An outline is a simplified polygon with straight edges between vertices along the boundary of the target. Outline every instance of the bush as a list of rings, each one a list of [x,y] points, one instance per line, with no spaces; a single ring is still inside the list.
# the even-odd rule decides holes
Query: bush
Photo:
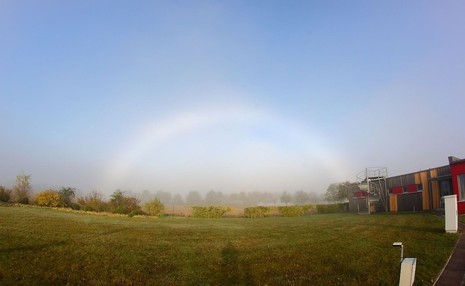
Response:
[[[271,209],[268,207],[260,206],[258,206],[254,207],[244,208],[244,216],[248,218],[257,218],[266,217],[270,215]]]
[[[67,187],[62,187],[58,193],[59,193],[64,203],[64,206],[69,207],[74,203],[72,201],[75,197],[76,188]]]
[[[128,214],[132,212],[132,211],[136,211],[140,210],[139,201],[138,199],[134,197],[126,196],[123,191],[119,190],[117,190],[112,194],[110,202],[113,208],[112,207],[112,212],[122,214]]]
[[[92,192],[92,193],[87,196],[79,198],[78,200],[78,204],[80,205],[82,210],[86,211],[103,212],[111,210],[111,208],[110,204],[104,201],[103,202],[102,196],[101,194],[95,191]]]
[[[339,203],[335,204],[331,204],[321,205],[317,205],[317,210],[318,214],[319,214],[338,213],[347,211],[348,207],[348,203]]]
[[[17,201],[17,203],[27,205],[29,204],[29,198],[27,197],[20,197]]]
[[[144,204],[144,209],[147,214],[151,216],[163,216],[164,214],[164,210],[165,208],[163,204],[158,198],[155,198],[150,201]]]
[[[131,217],[138,215],[146,215],[146,214],[143,210],[139,209],[138,210],[134,210],[129,213],[128,216]]]
[[[2,186],[0,186],[0,202],[9,202],[11,198],[11,195],[12,191]]]
[[[65,204],[61,195],[56,191],[50,189],[37,194],[36,199],[36,204],[40,206],[55,207],[61,207],[65,205]]]
[[[77,203],[72,203],[68,206],[72,209],[75,210],[81,210],[81,205]]]
[[[304,215],[305,210],[304,209],[302,206],[283,206],[278,208],[280,216],[291,217],[301,216]]]
[[[231,211],[231,208],[227,207],[206,206],[193,206],[192,209],[192,215],[193,217],[204,218],[219,218],[223,216],[227,212]]]

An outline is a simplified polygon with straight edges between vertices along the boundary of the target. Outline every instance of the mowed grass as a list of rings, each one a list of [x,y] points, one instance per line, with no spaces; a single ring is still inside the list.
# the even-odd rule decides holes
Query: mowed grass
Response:
[[[0,207],[0,285],[248,285],[396,285],[398,281],[400,250],[391,246],[394,241],[402,241],[405,246],[404,256],[418,258],[415,285],[431,285],[443,267],[455,245],[458,235],[444,233],[444,219],[426,213],[414,214],[380,214],[360,216],[352,214],[317,215],[293,218],[275,217],[258,219],[230,218],[219,219],[118,217],[76,213],[42,208],[20,207]]]

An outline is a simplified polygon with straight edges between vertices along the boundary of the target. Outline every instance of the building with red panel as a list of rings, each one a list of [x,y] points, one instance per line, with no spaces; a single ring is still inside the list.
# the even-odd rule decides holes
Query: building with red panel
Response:
[[[453,193],[457,195],[458,210],[459,214],[465,214],[465,159],[461,159],[454,157],[449,157],[450,168],[452,185]]]
[[[406,174],[395,176],[376,179],[369,182],[370,185],[369,190],[376,190],[369,192],[369,198],[362,200],[366,196],[361,197],[362,189],[353,189],[349,194],[349,206],[352,211],[357,211],[355,208],[359,209],[360,202],[366,203],[370,210],[377,211],[388,211],[392,212],[407,211],[426,211],[444,208],[444,196],[456,194],[458,203],[458,210],[459,214],[465,214],[465,159],[461,159],[451,156],[448,165],[437,167]]]

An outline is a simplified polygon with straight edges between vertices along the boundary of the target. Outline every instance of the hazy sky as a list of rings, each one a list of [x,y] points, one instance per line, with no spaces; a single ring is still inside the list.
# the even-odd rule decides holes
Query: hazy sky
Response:
[[[144,190],[186,193],[190,191],[307,191],[324,192],[330,183],[355,179],[356,174],[366,167],[386,166],[391,176],[446,165],[449,154],[465,158],[465,1],[126,1],[34,1],[0,0],[0,185],[12,186],[18,173],[32,174],[32,182],[37,192],[46,187],[73,186],[84,192],[95,190],[108,194],[119,188],[136,192]]]

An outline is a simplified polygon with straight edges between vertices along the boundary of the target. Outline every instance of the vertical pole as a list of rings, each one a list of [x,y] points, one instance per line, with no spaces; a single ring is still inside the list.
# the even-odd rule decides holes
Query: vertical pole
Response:
[[[368,209],[368,213],[369,215],[371,211],[370,208],[371,208],[370,203],[370,186],[369,179],[368,168],[366,168],[366,173],[367,189],[367,201]]]
[[[403,258],[403,245],[401,245],[401,257],[400,261],[402,264]]]
[[[388,201],[389,197],[388,195],[387,184],[386,180],[387,174],[386,175],[384,178],[384,189],[386,200],[385,211],[387,214],[388,210]]]

